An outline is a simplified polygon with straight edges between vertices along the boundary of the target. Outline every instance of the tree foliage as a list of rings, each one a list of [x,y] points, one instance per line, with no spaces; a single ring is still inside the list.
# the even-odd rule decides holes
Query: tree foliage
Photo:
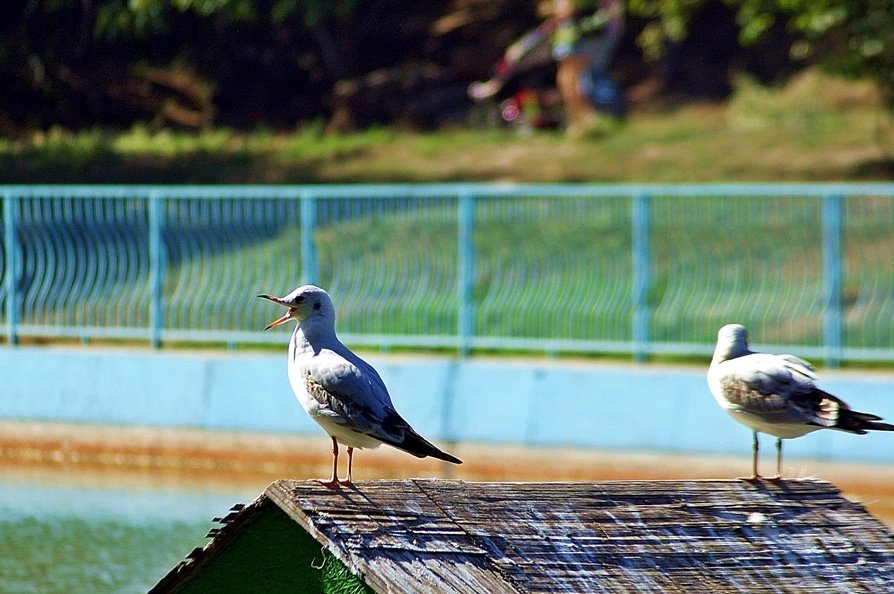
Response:
[[[736,11],[740,42],[744,44],[756,43],[774,26],[781,24],[796,38],[790,49],[793,58],[810,60],[839,73],[857,77],[866,77],[875,81],[886,96],[889,105],[894,106],[894,0],[723,0]],[[687,35],[691,15],[712,0],[629,0],[630,10],[650,20],[638,39],[646,53],[653,56],[660,54],[666,41],[679,41]]]
[[[385,0],[7,0],[0,24],[0,134],[12,123],[22,126],[122,124],[147,119],[166,125],[201,126],[212,122],[231,126],[286,125],[302,120],[357,117],[363,123],[390,122],[416,109],[444,110],[438,101],[459,100],[468,81],[488,75],[488,68],[512,40],[536,24],[541,0],[491,0],[409,3]],[[659,58],[664,50],[687,39],[694,46],[705,31],[691,30],[706,7],[719,4],[734,12],[739,44],[755,43],[782,29],[788,32],[783,58],[815,62],[842,73],[876,80],[894,107],[894,0],[627,0],[631,32],[638,44],[623,46],[636,57]]]

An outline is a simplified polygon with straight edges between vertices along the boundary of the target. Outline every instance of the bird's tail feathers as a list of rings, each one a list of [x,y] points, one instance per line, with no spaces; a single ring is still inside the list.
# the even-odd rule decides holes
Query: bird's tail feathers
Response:
[[[881,417],[871,414],[846,409],[840,411],[838,420],[834,428],[845,431],[857,434],[865,434],[869,431],[873,430],[888,431],[894,431],[894,425],[883,422]]]
[[[868,422],[866,428],[870,430],[890,431],[894,431],[894,425],[888,423],[880,422]]]
[[[410,428],[405,431],[404,439],[400,442],[394,442],[389,444],[397,448],[420,458],[431,457],[456,464],[463,464],[462,460],[442,451]]]

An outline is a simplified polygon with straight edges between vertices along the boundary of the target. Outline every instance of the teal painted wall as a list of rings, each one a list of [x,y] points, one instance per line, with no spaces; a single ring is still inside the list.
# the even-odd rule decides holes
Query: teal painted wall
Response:
[[[703,376],[708,367],[592,363],[540,360],[421,358],[375,354],[365,357],[380,370],[398,410],[419,432],[436,441],[474,441],[717,454],[748,454],[751,434],[720,411],[709,393]],[[295,401],[286,378],[285,355],[217,352],[187,352],[86,348],[0,347],[0,418],[108,424],[151,425],[268,432],[315,433],[320,431]],[[873,462],[894,462],[894,435],[882,433],[859,436],[824,430],[786,443],[786,456]],[[822,370],[820,386],[848,401],[855,408],[894,420],[894,373]]]

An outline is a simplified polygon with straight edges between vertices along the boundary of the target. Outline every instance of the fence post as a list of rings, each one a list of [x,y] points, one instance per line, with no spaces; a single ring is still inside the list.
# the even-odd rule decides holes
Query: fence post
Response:
[[[462,356],[468,355],[470,351],[470,341],[475,331],[475,315],[473,299],[473,294],[475,271],[475,256],[473,238],[475,199],[471,194],[464,192],[458,196],[458,266],[457,275],[458,321],[457,326],[459,351]]]
[[[632,197],[632,292],[633,304],[632,327],[633,351],[634,361],[643,362],[648,359],[648,348],[650,340],[651,310],[649,302],[649,293],[651,282],[651,259],[649,245],[650,224],[651,216],[651,195],[638,193]]]
[[[5,269],[4,282],[6,293],[6,311],[8,344],[13,345],[18,344],[18,316],[19,312],[18,303],[18,283],[19,251],[16,236],[19,198],[12,196],[11,192],[5,192],[3,198],[4,234]]]
[[[317,224],[317,198],[308,192],[302,192],[300,199],[301,236],[302,284],[319,284],[319,271],[316,244],[314,236]]]
[[[164,313],[163,288],[166,271],[166,255],[163,237],[164,217],[164,198],[158,191],[154,190],[149,193],[148,213],[149,217],[149,250],[150,272],[150,341],[153,348],[160,348],[162,341],[162,333],[164,326]]]
[[[842,196],[837,194],[823,196],[822,205],[822,240],[823,244],[822,263],[824,306],[823,337],[824,346],[827,353],[826,364],[830,367],[839,367],[842,359],[843,335],[842,288],[843,284],[842,245],[843,221]]]

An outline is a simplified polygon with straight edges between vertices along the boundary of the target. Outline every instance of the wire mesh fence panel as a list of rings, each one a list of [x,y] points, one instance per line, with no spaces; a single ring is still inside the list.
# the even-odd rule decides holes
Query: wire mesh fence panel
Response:
[[[719,326],[733,321],[747,325],[755,343],[836,360],[894,360],[894,238],[894,184],[633,186],[437,184],[433,185],[281,186],[0,186],[0,315],[5,341],[12,343],[20,336],[102,338],[221,343],[262,343],[282,340],[261,329],[281,312],[255,297],[261,293],[283,295],[304,282],[318,284],[331,293],[338,309],[338,331],[349,342],[369,345],[550,352],[708,354]]]
[[[891,350],[894,346],[894,260],[894,196],[863,196],[850,199],[846,202],[843,257],[844,265],[844,280],[841,298],[844,315],[844,341],[847,348],[858,350]]]
[[[123,197],[112,199],[87,200],[63,195],[45,195],[17,202],[15,241],[17,254],[15,287],[19,322],[28,332],[39,335],[84,336],[88,335],[126,337],[139,334],[148,323],[148,304],[147,205],[144,199]]]
[[[593,200],[585,196],[544,197],[532,194],[512,197],[493,197],[478,199],[475,217],[476,276],[475,280],[476,336],[511,339],[517,348],[527,341],[536,344],[543,341],[567,349],[574,349],[573,341],[619,342],[631,340],[630,277],[631,273],[630,200],[628,196],[614,196]]]
[[[654,197],[652,229],[653,280],[649,298],[654,310],[652,339],[658,342],[709,344],[715,340],[717,330],[726,323],[743,323],[761,342],[818,345],[822,335],[822,250],[819,204],[816,199],[794,196],[742,196]]]
[[[299,199],[257,196],[250,198],[204,196],[200,199],[180,195],[165,201],[163,232],[167,269],[164,276],[164,328],[169,333],[212,339],[225,333],[258,332],[271,320],[271,307],[265,307],[255,298],[259,293],[283,294],[298,284],[301,274],[300,208]]]
[[[317,224],[314,237],[318,256],[320,282],[332,295],[338,308],[338,330],[357,339],[363,335],[375,336],[380,341],[388,341],[387,336],[415,336],[436,343],[454,343],[457,330],[457,199],[454,195],[368,197],[360,190],[350,197],[328,197],[317,201]]]

